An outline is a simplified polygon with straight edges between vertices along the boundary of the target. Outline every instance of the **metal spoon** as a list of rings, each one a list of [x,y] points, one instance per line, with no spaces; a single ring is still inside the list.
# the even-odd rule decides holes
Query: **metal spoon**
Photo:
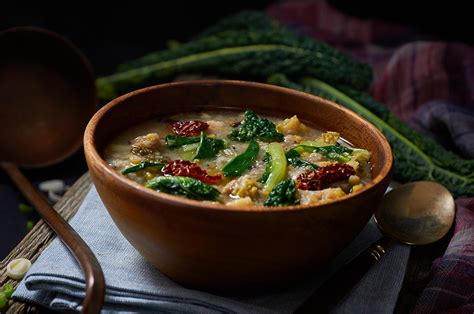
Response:
[[[39,213],[73,254],[85,273],[86,281],[86,293],[82,313],[98,313],[102,307],[105,291],[104,277],[100,266],[92,251],[69,224],[54,210],[21,172],[17,166],[30,167],[37,167],[54,164],[73,154],[81,145],[83,132],[88,121],[95,111],[96,101],[94,79],[90,65],[73,45],[58,35],[45,30],[29,27],[21,27],[0,32],[0,166],[9,176],[26,197],[36,208]]]
[[[384,235],[410,245],[422,245],[432,243],[442,238],[449,230],[453,223],[455,211],[455,205],[453,197],[449,191],[443,186],[438,183],[429,181],[421,181],[403,185],[394,189],[386,194],[383,199],[374,216],[374,220]]]
[[[420,181],[398,186],[384,196],[374,215],[374,221],[385,236],[373,244],[347,264],[334,275],[326,281],[309,300],[302,305],[298,312],[303,312],[316,309],[323,311],[327,311],[348,292],[358,282],[374,263],[378,262],[393,243],[398,241],[411,245],[423,245],[432,243],[445,236],[453,224],[455,212],[455,205],[453,197],[447,189],[438,183],[429,181]]]

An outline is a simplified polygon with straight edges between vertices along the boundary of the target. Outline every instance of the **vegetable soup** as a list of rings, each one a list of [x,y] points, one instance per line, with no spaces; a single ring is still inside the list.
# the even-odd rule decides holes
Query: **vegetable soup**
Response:
[[[306,125],[296,116],[283,119],[258,115],[248,109],[245,113],[225,112],[209,112],[180,114],[165,120],[151,120],[130,128],[112,140],[106,148],[104,157],[111,167],[121,174],[153,190],[207,202],[216,202],[230,206],[281,206],[323,203],[357,191],[371,179],[369,162],[370,151],[353,147],[343,140],[337,132],[323,132]]]

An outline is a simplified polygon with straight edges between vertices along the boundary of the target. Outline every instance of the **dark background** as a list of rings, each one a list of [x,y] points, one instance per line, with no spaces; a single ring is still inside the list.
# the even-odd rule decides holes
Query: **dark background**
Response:
[[[117,64],[151,51],[164,48],[168,40],[185,41],[201,30],[227,15],[245,9],[263,9],[273,1],[208,2],[204,1],[171,1],[165,5],[160,2],[139,2],[131,4],[105,7],[79,2],[68,2],[62,5],[48,6],[2,5],[0,16],[0,31],[13,26],[35,25],[52,30],[68,38],[83,52],[93,65],[97,75],[111,74]],[[372,2],[356,1],[329,1],[345,12],[364,18],[375,18],[391,21],[415,28],[428,35],[426,38],[474,43],[474,34],[469,13],[468,2],[430,4],[419,8],[399,1],[384,1]],[[18,209],[18,204],[24,201],[5,175],[0,172],[0,211],[1,215],[0,236],[0,259],[4,258],[13,247],[25,236],[27,220],[38,220],[37,214],[23,214]],[[60,178],[65,180],[70,185],[82,174],[87,171],[82,152],[53,167],[24,171],[35,184],[45,180]]]

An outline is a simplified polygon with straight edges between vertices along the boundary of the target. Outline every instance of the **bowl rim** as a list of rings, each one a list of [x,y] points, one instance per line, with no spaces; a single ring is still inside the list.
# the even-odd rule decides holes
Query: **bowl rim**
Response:
[[[387,177],[391,173],[393,166],[393,156],[390,145],[384,135],[372,123],[350,110],[338,104],[320,97],[299,91],[279,86],[256,82],[237,80],[189,80],[155,85],[135,90],[120,96],[112,100],[96,112],[87,125],[84,135],[84,150],[86,155],[86,159],[90,159],[94,164],[98,168],[108,175],[124,189],[131,189],[142,197],[155,201],[171,203],[178,206],[172,207],[195,208],[199,208],[200,210],[234,212],[262,213],[277,212],[298,212],[315,208],[321,208],[343,202],[349,199],[357,198],[373,189]],[[215,84],[263,88],[275,91],[289,93],[299,97],[303,97],[313,99],[334,106],[343,111],[354,119],[360,121],[379,137],[382,151],[386,152],[387,157],[379,174],[354,194],[350,193],[337,199],[318,204],[311,204],[284,206],[273,206],[269,207],[261,206],[228,206],[223,204],[189,199],[184,197],[165,193],[161,193],[150,189],[126,177],[121,175],[110,167],[108,163],[102,158],[97,149],[94,137],[99,121],[113,108],[120,105],[125,100],[139,94],[146,93],[153,90],[157,90],[175,86],[188,85],[217,85]]]

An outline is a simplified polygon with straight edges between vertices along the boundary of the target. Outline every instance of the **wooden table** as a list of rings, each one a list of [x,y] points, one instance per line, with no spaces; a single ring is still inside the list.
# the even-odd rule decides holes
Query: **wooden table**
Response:
[[[400,293],[395,313],[406,313],[413,306],[427,281],[432,261],[443,254],[451,236],[450,234],[439,242],[429,245],[416,247],[412,248],[402,289]],[[34,227],[0,264],[0,287],[9,281],[15,288],[19,282],[9,279],[6,275],[6,267],[9,262],[16,258],[26,258],[34,262],[48,245],[56,236],[53,232],[41,219]],[[91,186],[91,181],[88,173],[86,173],[66,192],[64,196],[54,207],[66,220],[70,219],[79,207]],[[41,312],[41,308],[31,304],[26,304],[18,302],[13,302],[6,313],[32,313]]]

